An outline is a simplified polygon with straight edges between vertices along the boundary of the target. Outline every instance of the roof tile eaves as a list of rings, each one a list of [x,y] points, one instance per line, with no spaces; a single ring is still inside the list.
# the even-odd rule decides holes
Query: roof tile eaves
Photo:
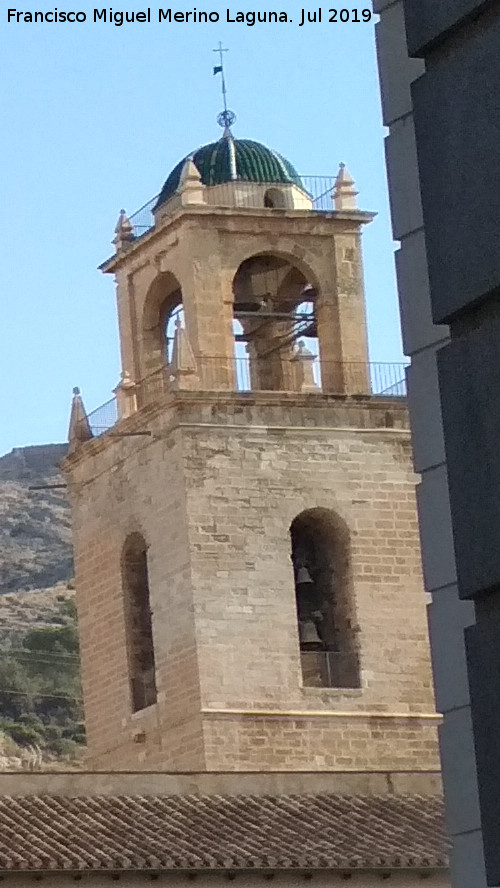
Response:
[[[445,865],[443,830],[439,803],[429,799],[359,798],[319,796],[256,797],[212,797],[200,796],[128,798],[122,797],[0,799],[0,867],[9,871],[22,869],[107,870],[144,869],[266,869],[276,861],[279,868],[354,866],[360,868],[372,865]],[[297,834],[306,846],[297,854]],[[41,815],[44,826],[43,837],[38,827]],[[352,853],[352,842],[359,845],[356,855]],[[94,838],[88,839],[94,825]]]

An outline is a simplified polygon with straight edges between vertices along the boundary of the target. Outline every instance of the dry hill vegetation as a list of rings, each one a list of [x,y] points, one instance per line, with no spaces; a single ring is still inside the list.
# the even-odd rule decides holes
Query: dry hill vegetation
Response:
[[[84,741],[75,603],[72,587],[72,561],[69,511],[64,490],[50,489],[35,491],[29,488],[64,483],[57,465],[65,453],[66,445],[48,445],[39,447],[19,448],[0,458],[0,732],[0,759],[8,753],[21,759],[23,750],[40,750],[45,760],[78,755]]]

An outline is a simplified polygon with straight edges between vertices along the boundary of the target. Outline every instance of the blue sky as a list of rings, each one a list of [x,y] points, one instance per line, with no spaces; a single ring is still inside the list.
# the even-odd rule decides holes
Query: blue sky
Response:
[[[16,446],[65,440],[72,386],[80,385],[89,411],[108,399],[120,373],[113,282],[96,268],[112,251],[113,229],[121,206],[131,213],[159,191],[170,170],[182,156],[219,135],[216,117],[221,108],[220,79],[211,74],[218,57],[211,51],[221,39],[230,50],[225,59],[230,106],[238,115],[234,136],[257,139],[281,151],[303,175],[334,175],[343,160],[356,180],[361,208],[379,212],[376,220],[365,232],[364,247],[371,361],[402,361],[383,151],[383,137],[375,58],[374,23],[328,23],[328,7],[323,7],[323,22],[298,28],[301,6],[286,6],[293,23],[245,25],[225,22],[227,6],[200,4],[197,8],[221,12],[219,24],[157,24],[157,7],[151,7],[153,23],[118,26],[93,22],[93,6],[70,4],[88,13],[86,24],[7,24],[6,7],[0,12],[2,117],[0,199],[4,215],[2,237],[2,311],[0,362],[0,454]],[[280,9],[275,0],[251,5],[233,4],[230,9]],[[31,9],[54,9],[35,0]],[[126,4],[114,9],[148,9]],[[369,8],[367,0],[357,8]]]

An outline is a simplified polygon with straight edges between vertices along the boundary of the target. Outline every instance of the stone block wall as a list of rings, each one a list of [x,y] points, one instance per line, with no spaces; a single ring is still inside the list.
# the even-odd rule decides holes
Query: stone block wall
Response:
[[[238,269],[245,260],[262,254],[282,257],[301,272],[317,293],[317,320],[323,368],[323,384],[326,390],[338,391],[333,382],[340,362],[365,365],[368,359],[360,228],[373,218],[372,214],[355,211],[340,214],[285,211],[275,214],[268,211],[248,210],[243,213],[192,207],[170,216],[126,251],[118,254],[103,267],[116,275],[122,366],[136,383],[163,367],[165,358],[162,347],[164,313],[175,293],[181,292],[187,336],[197,361],[199,388],[234,388],[233,282]]]
[[[156,427],[153,440],[135,438],[92,442],[85,457],[75,466],[70,494],[72,506],[76,580],[86,725],[91,766],[136,767],[147,756],[171,766],[202,767],[199,712],[198,669],[192,614],[190,570],[180,435],[169,428]],[[134,714],[132,710],[127,658],[121,557],[125,539],[133,532],[141,532],[148,545],[148,568],[157,677],[158,705]],[[169,727],[168,753],[163,748],[163,724],[166,719]],[[168,689],[164,685],[165,664],[169,664]]]
[[[422,579],[406,412],[403,403],[386,399],[345,400],[319,395],[215,395],[179,393],[121,423],[120,429],[147,428],[151,438],[103,438],[85,444],[66,462],[72,501],[85,702],[91,767],[221,770],[427,769],[436,767],[437,751]],[[303,510],[318,507],[336,510],[350,529],[354,608],[362,681],[359,689],[311,688],[302,685],[289,530],[292,520]],[[132,714],[128,682],[123,597],[120,560],[124,539],[131,532],[141,532],[148,544],[149,578],[158,690],[158,704]]]

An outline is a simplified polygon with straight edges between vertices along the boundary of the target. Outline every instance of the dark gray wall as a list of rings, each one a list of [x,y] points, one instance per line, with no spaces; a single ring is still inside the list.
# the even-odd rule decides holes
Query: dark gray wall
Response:
[[[438,369],[459,596],[475,601],[476,624],[466,629],[467,663],[485,858],[488,885],[500,886],[500,0],[404,0],[409,51],[425,59],[426,73],[412,85],[413,105],[433,321],[450,325],[451,342],[438,352]]]
[[[451,343],[439,352],[438,361],[448,474],[459,591],[461,598],[480,598],[500,585],[500,311],[500,302],[494,312],[480,311],[476,329],[469,329],[466,335],[453,338]]]
[[[499,749],[500,727],[500,709],[498,703],[498,690],[500,682],[500,616],[492,615],[482,620],[480,614],[478,624],[465,630],[467,658],[471,696],[473,700],[472,715],[475,743],[478,780],[480,789],[481,809],[483,825],[483,840],[487,870],[488,885],[495,886],[499,885],[500,867],[500,810],[498,792],[500,781],[500,760]]]
[[[432,299],[433,318],[436,323],[449,322],[456,314],[500,288],[500,16],[488,14],[469,27],[467,40],[456,34],[442,53],[435,53],[426,75],[413,85],[413,101]]]
[[[405,15],[408,40],[409,55],[419,56],[428,51],[452,29],[464,23],[467,19],[477,15],[482,8],[493,4],[496,0],[441,0],[404,0]]]

